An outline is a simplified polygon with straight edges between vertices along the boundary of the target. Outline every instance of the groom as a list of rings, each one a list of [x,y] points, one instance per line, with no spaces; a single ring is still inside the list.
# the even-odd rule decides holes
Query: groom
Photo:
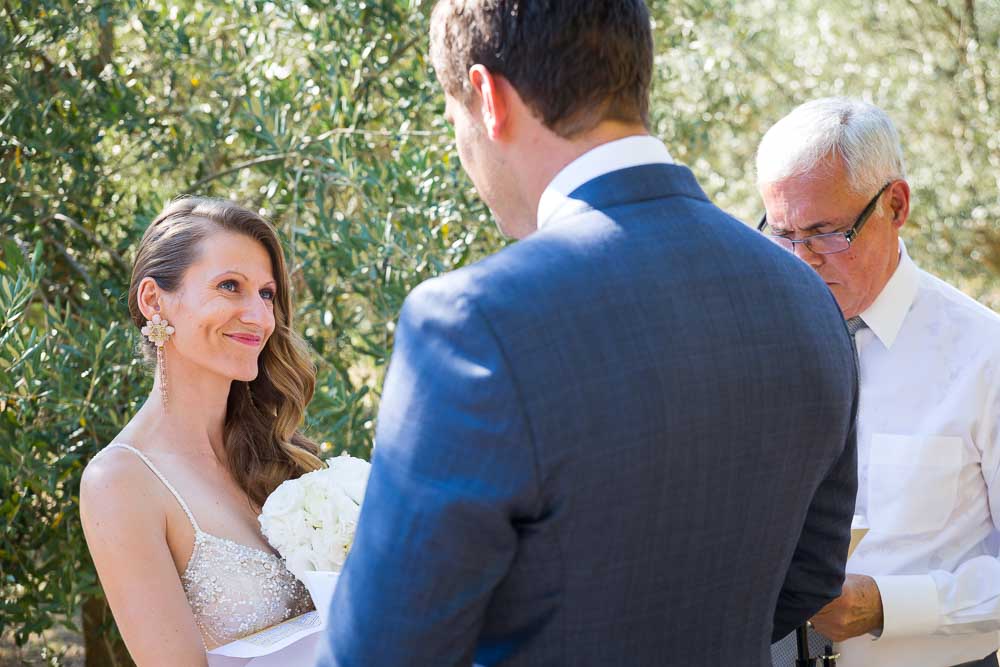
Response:
[[[852,348],[836,302],[808,266],[712,206],[688,169],[674,164],[665,146],[647,134],[652,48],[649,16],[641,0],[440,0],[433,13],[430,48],[462,163],[504,232],[520,240],[491,258],[420,285],[405,302],[383,394],[371,478],[354,546],[332,604],[330,626],[318,659],[322,666],[615,665],[770,665],[769,645],[840,594],[856,490],[854,420],[856,385]]]

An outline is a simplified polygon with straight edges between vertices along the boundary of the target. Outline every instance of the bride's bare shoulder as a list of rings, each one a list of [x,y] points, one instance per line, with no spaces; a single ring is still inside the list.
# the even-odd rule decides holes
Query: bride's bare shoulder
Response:
[[[122,447],[112,446],[107,446],[93,457],[84,469],[83,480],[90,486],[97,486],[104,487],[121,483],[127,483],[137,477],[136,471],[146,467],[140,458],[133,452]]]
[[[163,512],[157,491],[151,483],[152,473],[145,464],[135,453],[119,446],[104,449],[88,463],[82,475],[80,487],[80,513],[85,525],[90,517],[101,516],[108,518],[115,517],[129,521],[145,521]]]

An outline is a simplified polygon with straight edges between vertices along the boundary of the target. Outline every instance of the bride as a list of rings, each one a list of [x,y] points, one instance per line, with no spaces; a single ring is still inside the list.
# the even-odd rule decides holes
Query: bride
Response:
[[[316,445],[297,431],[314,388],[315,373],[304,344],[293,331],[289,281],[280,243],[273,227],[259,216],[228,201],[186,197],[172,202],[144,233],[134,266],[129,293],[130,318],[142,332],[144,352],[157,365],[153,388],[146,401],[113,442],[88,464],[81,481],[80,512],[88,546],[121,635],[137,665],[206,665],[206,651],[312,609],[309,595],[263,538],[257,521],[264,499],[283,481],[323,467]]]

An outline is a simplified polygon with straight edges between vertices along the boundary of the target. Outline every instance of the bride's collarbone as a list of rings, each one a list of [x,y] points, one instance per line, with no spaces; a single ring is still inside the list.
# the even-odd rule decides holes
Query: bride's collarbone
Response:
[[[174,461],[165,465],[169,470],[163,471],[187,506],[202,532],[218,538],[271,553],[270,548],[261,534],[258,521],[259,510],[255,508],[245,493],[227,472],[197,470],[184,463]],[[178,566],[179,572],[183,572],[194,550],[195,530],[185,512],[168,490],[164,489],[166,496],[160,493],[166,518],[167,542]]]

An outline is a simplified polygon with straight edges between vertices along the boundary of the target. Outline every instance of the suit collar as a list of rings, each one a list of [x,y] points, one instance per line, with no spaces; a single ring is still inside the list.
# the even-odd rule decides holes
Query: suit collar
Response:
[[[658,139],[648,135],[628,137],[603,144],[594,148],[580,156],[561,170],[543,192],[538,205],[537,221],[539,230],[556,215],[559,210],[565,206],[572,193],[586,183],[607,173],[642,165],[655,164],[672,164],[673,160],[665,145]]]
[[[673,197],[683,197],[709,202],[708,198],[698,183],[690,169],[684,166],[667,164],[652,164],[623,169],[602,175],[585,183],[571,193],[551,215],[547,224],[554,224],[562,220],[590,210],[603,210],[623,205]]]

